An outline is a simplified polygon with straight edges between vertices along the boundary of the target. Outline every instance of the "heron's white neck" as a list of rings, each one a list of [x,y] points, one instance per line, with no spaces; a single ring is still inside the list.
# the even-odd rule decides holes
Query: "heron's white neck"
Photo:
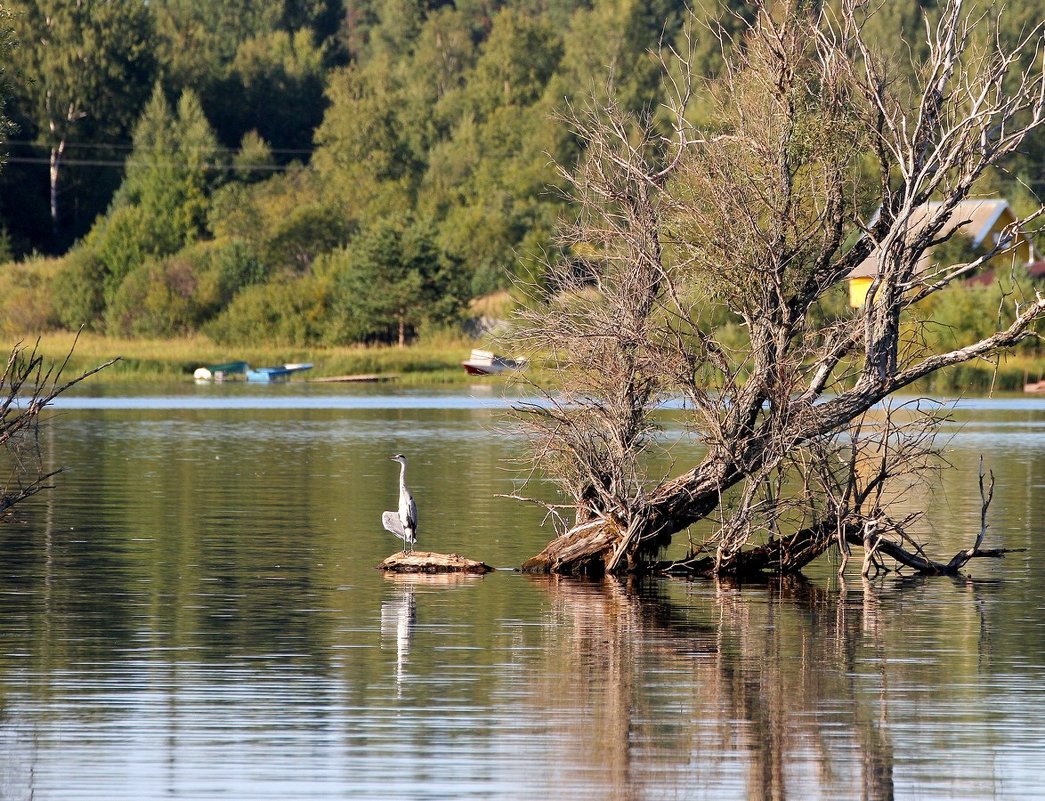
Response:
[[[406,488],[405,479],[405,474],[406,466],[405,462],[400,462],[401,469],[400,472],[400,488]]]

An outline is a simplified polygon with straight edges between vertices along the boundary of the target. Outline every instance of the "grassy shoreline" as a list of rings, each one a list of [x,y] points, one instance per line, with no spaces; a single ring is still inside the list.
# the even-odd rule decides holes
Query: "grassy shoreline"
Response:
[[[394,375],[398,383],[410,385],[441,383],[464,383],[469,378],[459,364],[468,358],[469,350],[477,345],[469,338],[442,337],[401,348],[390,346],[303,347],[264,345],[234,348],[218,345],[201,335],[172,339],[124,339],[84,333],[77,338],[72,332],[50,332],[39,337],[38,353],[48,362],[60,363],[71,353],[66,375],[70,377],[119,356],[119,361],[92,379],[112,383],[141,383],[191,381],[195,368],[236,360],[243,360],[256,367],[273,366],[288,363],[311,362],[316,366],[305,375],[310,378],[363,374]],[[23,346],[31,349],[37,338],[25,337],[22,341]],[[17,340],[8,342],[9,350]]]
[[[296,347],[259,344],[251,347],[234,348],[218,345],[201,335],[170,339],[126,339],[84,333],[77,338],[73,332],[50,332],[39,337],[38,351],[47,362],[61,363],[72,351],[66,375],[70,377],[119,356],[120,360],[91,380],[125,384],[191,381],[193,371],[198,367],[240,359],[259,367],[295,362],[311,362],[316,366],[305,375],[310,379],[345,375],[372,374],[395,377],[400,385],[465,384],[474,380],[460,366],[477,343],[468,337],[443,335],[402,348],[387,346]],[[1037,381],[1045,376],[1045,360],[1040,353],[1002,356],[999,365],[977,360],[944,371],[910,388],[913,392],[985,394],[992,391],[1002,393],[1022,392],[1025,380]],[[32,348],[36,337],[22,338],[23,347]],[[18,340],[8,341],[8,349]]]

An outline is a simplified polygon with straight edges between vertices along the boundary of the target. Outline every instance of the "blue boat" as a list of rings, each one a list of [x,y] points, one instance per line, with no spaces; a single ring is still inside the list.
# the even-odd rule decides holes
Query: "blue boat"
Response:
[[[247,367],[246,372],[245,370],[247,382],[273,382],[286,380],[294,373],[310,369],[314,366],[310,363],[302,364],[288,364],[278,367],[253,368]]]
[[[243,375],[250,366],[244,361],[233,361],[220,364],[216,364],[198,368],[194,371],[193,376],[196,381],[200,383],[212,381],[222,381]]]

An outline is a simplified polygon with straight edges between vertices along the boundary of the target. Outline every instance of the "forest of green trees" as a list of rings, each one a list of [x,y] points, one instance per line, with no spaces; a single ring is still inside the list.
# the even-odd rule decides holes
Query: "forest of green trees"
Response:
[[[264,339],[298,345],[399,342],[459,324],[471,299],[508,287],[515,276],[538,277],[542,260],[556,258],[556,226],[572,210],[554,166],[583,158],[582,146],[555,117],[564,106],[613,97],[624,109],[657,111],[663,75],[655,51],[675,45],[688,18],[687,5],[676,0],[276,0],[265,4],[242,0],[109,0],[85,3],[14,0],[0,10],[0,88],[4,161],[0,179],[0,328],[10,335],[77,327],[112,335],[162,337],[198,332],[231,345]],[[978,190],[1006,197],[1019,212],[1034,209],[1045,178],[1045,143],[1040,134],[1027,151]],[[897,71],[911,70],[920,55],[905,48],[935,4],[886,0],[869,23],[884,47],[897,50]],[[713,76],[722,59],[712,26],[693,26],[699,72]],[[1014,35],[1041,15],[1035,0],[1009,0],[1002,35]],[[697,14],[739,31],[745,2],[697,4]],[[702,114],[698,95],[691,117]]]

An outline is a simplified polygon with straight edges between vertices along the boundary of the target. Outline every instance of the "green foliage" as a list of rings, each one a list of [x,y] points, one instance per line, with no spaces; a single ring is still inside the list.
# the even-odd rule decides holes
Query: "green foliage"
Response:
[[[318,204],[322,199],[315,173],[302,167],[295,167],[257,184],[229,183],[216,191],[212,197],[208,224],[215,237],[240,238],[260,250],[269,230],[277,225],[296,208]]]
[[[99,260],[103,271],[101,276],[103,295],[106,302],[112,299],[125,277],[144,261],[153,252],[171,252],[176,246],[177,238],[169,227],[170,218],[162,218],[155,227],[143,215],[139,214],[137,206],[125,205],[114,208],[109,215],[98,222],[86,239],[86,246]]]
[[[409,209],[418,168],[403,133],[403,127],[399,118],[400,104],[389,63],[370,62],[365,68],[354,65],[336,72],[331,76],[328,88],[329,108],[315,136],[317,148],[312,163],[327,185],[329,192],[357,218],[403,212]]]
[[[126,275],[106,309],[106,332],[117,335],[154,336],[184,333],[189,330],[193,315],[192,296],[195,289],[194,276],[184,268],[184,262],[150,261]]]
[[[337,38],[342,6],[339,0],[289,0],[265,3],[233,0],[216,5],[209,0],[163,0],[151,4],[159,33],[161,62],[165,65],[165,88],[173,97],[188,87],[197,92],[221,141],[231,148],[250,130],[257,130],[277,149],[302,150],[310,146],[312,130],[321,118],[324,106],[322,92],[326,70],[345,56]],[[279,157],[281,164],[290,159]]]
[[[328,94],[331,105],[317,134],[317,150],[313,162],[331,192],[354,217],[365,220],[414,214],[433,220],[439,245],[467,266],[474,289],[483,291],[504,286],[520,243],[539,231],[546,245],[561,200],[542,195],[557,178],[549,163],[549,154],[561,155],[563,140],[547,122],[553,107],[543,97],[562,54],[559,33],[542,16],[531,17],[506,6],[493,17],[488,37],[476,48],[470,35],[470,13],[445,7],[421,21],[399,25],[366,63],[348,68],[331,78]],[[390,41],[411,52],[395,63]]]
[[[341,213],[334,207],[317,204],[294,209],[266,238],[263,251],[263,257],[266,263],[277,269],[286,269],[304,272],[308,270],[317,256],[331,251],[347,242],[351,227]]]
[[[134,132],[134,147],[128,166],[127,177],[108,215],[95,226],[86,242],[106,265],[105,298],[111,302],[124,278],[150,257],[169,255],[205,234],[209,191],[217,143],[195,95],[187,91],[182,94],[176,112],[171,110],[161,88],[158,84]]]
[[[234,57],[239,43],[251,37],[274,29],[278,25],[282,3],[256,3],[249,0],[230,0],[217,4],[203,0],[161,0],[152,4],[160,37],[161,60],[170,72],[173,83],[179,89],[189,86],[199,86],[219,75]]]
[[[320,343],[325,338],[329,323],[329,297],[326,279],[315,276],[283,279],[247,288],[240,292],[218,317],[202,329],[217,342],[229,345],[254,345],[265,342],[302,346]]]
[[[203,305],[209,314],[216,313],[231,301],[237,292],[244,287],[262,283],[266,280],[268,274],[264,266],[245,243],[237,240],[223,243],[215,242],[199,244],[194,250],[199,255],[200,271],[204,278],[204,285],[207,289]]]
[[[539,274],[544,259],[559,259],[554,233],[568,205],[553,162],[568,165],[583,157],[578,140],[554,119],[566,98],[577,106],[610,96],[626,110],[658,113],[663,81],[655,51],[666,43],[681,45],[685,7],[673,0],[510,0],[442,2],[411,0],[281,0],[266,4],[193,0],[68,5],[19,1],[0,8],[0,103],[14,78],[22,85],[9,106],[0,106],[0,145],[6,108],[27,137],[51,145],[50,121],[58,108],[76,108],[75,119],[55,123],[71,143],[124,143],[133,129],[133,150],[76,151],[110,161],[126,157],[122,184],[113,196],[118,167],[68,167],[62,192],[84,210],[82,241],[59,262],[53,277],[54,312],[63,326],[88,325],[142,336],[204,329],[229,341],[259,336],[313,342],[391,341],[455,321],[469,298],[506,288],[513,273]],[[45,191],[27,192],[28,178],[46,183],[45,167],[11,163],[0,178],[0,231],[10,229],[9,251],[48,250],[53,244]],[[916,41],[928,3],[876,6],[869,24],[886,48],[896,48],[898,29]],[[722,49],[710,26],[688,30],[698,72],[712,76],[722,64]],[[740,31],[751,6],[731,0],[705,0],[696,5],[697,14],[722,24],[727,34]],[[985,189],[1005,196],[1023,213],[1037,206],[1029,192],[999,170]],[[1014,167],[1032,185],[1045,158],[1045,132],[1041,132]],[[1002,36],[1012,36],[1038,9],[1024,1],[1010,3]],[[714,124],[705,91],[690,107],[693,122]],[[907,50],[896,49],[896,79],[913,78]],[[832,302],[812,312],[830,318],[847,311]],[[22,45],[11,53],[7,24],[21,33]],[[707,325],[732,325],[732,317],[715,312]],[[79,35],[85,46],[68,46]]]
[[[502,287],[509,268],[516,232],[512,229],[510,217],[510,198],[498,193],[469,205],[460,205],[451,209],[440,226],[439,243],[448,252],[453,253],[471,268],[473,293],[478,296]]]
[[[296,169],[251,186],[235,183],[223,187],[213,198],[210,223],[216,237],[241,239],[255,252],[269,272],[287,271],[296,273],[307,272],[317,256],[345,245],[356,228],[355,222],[334,201],[322,198],[312,173],[301,169]]]
[[[108,132],[127,132],[148,94],[155,68],[155,36],[152,17],[146,4],[111,2],[70,4],[59,0],[14,1],[6,4],[18,43],[11,55],[15,69],[27,78],[20,86],[38,134],[49,144],[68,138],[81,121],[88,119],[105,126]]]
[[[451,6],[445,6],[429,15],[416,40],[409,61],[401,66],[402,80],[400,115],[405,123],[404,135],[411,151],[423,158],[443,139],[449,136],[452,127],[461,114],[462,91],[471,75],[478,53],[478,47],[468,20]],[[426,76],[424,81],[410,79],[421,75]]]
[[[121,141],[131,127],[147,96],[156,71],[154,23],[148,4],[121,2],[66,3],[61,0],[17,1],[4,5],[11,11],[19,46],[11,53],[14,69],[21,75],[19,108],[31,129],[25,133],[33,136],[49,151],[52,165],[61,166],[61,158],[70,144],[79,141]],[[52,185],[52,203],[58,199],[56,188]],[[52,170],[52,184],[58,179],[57,172]]]
[[[103,260],[91,248],[79,248],[69,253],[63,260],[51,287],[59,321],[66,329],[77,330],[82,326],[89,330],[101,331],[103,327],[102,315],[105,307],[104,293],[106,270]]]
[[[17,46],[14,28],[11,18],[11,13],[6,7],[0,7],[0,167],[2,167],[6,151],[6,138],[13,127],[9,116],[8,106],[15,89],[8,65],[11,51]],[[5,235],[9,236],[6,232],[6,226],[4,226]]]
[[[943,267],[970,263],[980,256],[980,251],[974,245],[971,239],[966,235],[959,233],[955,233],[949,239],[933,248],[932,254],[935,261]]]
[[[250,184],[270,177],[275,166],[275,163],[270,145],[255,130],[247,132],[242,138],[239,149],[233,157],[233,166],[237,180],[244,184]]]
[[[931,323],[927,327],[929,349],[935,352],[944,352],[988,336],[998,329],[999,324],[1007,324],[1013,318],[1011,300],[998,309],[1002,298],[997,285],[965,285],[952,285],[931,298],[931,303],[926,307]]]
[[[399,220],[383,219],[356,236],[350,249],[331,261],[327,268],[334,277],[333,311],[337,323],[333,330],[334,342],[371,341],[404,343],[415,335],[422,324],[446,324],[456,321],[468,298],[459,261],[438,248],[431,227],[423,224],[407,224]]]
[[[10,233],[6,226],[0,226],[0,264],[12,261],[14,258],[14,252]]]
[[[848,286],[844,283],[840,283],[827,290],[817,301],[809,312],[811,328],[824,329],[833,322],[844,319],[853,313],[849,305]]]
[[[196,330],[223,310],[243,288],[261,283],[265,277],[264,269],[243,242],[233,241],[227,243],[205,242],[194,245],[166,258],[150,260],[130,273],[120,285],[106,311],[106,331],[114,335],[156,337],[186,334]]]
[[[465,92],[472,111],[480,117],[484,117],[505,106],[530,106],[539,99],[557,67],[562,55],[562,45],[555,31],[546,20],[528,16],[506,7],[496,15],[490,35],[482,47],[482,53],[476,64],[474,75],[467,85]]]
[[[222,96],[237,99],[234,103],[214,104],[211,116],[215,125],[226,137],[238,139],[252,128],[268,141],[277,143],[280,148],[303,153],[310,146],[313,132],[323,118],[326,70],[323,48],[315,46],[310,30],[302,29],[294,32],[279,30],[259,34],[241,43],[231,64],[229,76],[214,90]],[[266,113],[259,115],[257,109],[265,109]]]
[[[564,37],[563,62],[553,83],[556,97],[568,97],[575,102],[584,102],[593,88],[601,100],[606,100],[611,84],[615,101],[627,110],[635,112],[655,108],[660,99],[661,66],[651,53],[660,39],[671,42],[680,28],[683,17],[681,5],[668,1],[626,0],[619,3],[596,4],[575,14]],[[711,40],[710,29],[700,29],[707,39]]]
[[[56,302],[50,290],[58,266],[53,259],[36,258],[19,264],[14,263],[0,264],[0,331],[9,336],[21,338],[56,328],[59,324]]]

